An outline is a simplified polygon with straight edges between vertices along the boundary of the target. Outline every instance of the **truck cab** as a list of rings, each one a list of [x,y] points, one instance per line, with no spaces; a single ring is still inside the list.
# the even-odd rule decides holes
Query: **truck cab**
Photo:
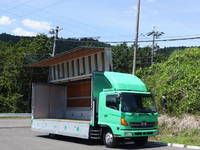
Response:
[[[158,115],[154,99],[151,93],[147,89],[144,83],[140,79],[135,76],[128,74],[112,72],[106,72],[102,73],[95,73],[94,78],[96,77],[97,82],[101,81],[101,82],[96,84],[108,84],[103,86],[108,88],[103,90],[103,91],[99,93],[98,101],[98,108],[97,123],[103,130],[102,138],[104,139],[104,143],[109,147],[112,147],[116,145],[118,140],[129,139],[133,140],[138,145],[142,145],[146,143],[149,136],[154,136],[158,134]],[[103,83],[102,81],[105,80]],[[95,78],[94,81],[95,84]]]
[[[158,114],[156,113],[155,104],[150,93],[133,93],[121,91],[117,93],[109,92],[103,92],[100,94],[102,101],[100,102],[99,109],[99,121],[98,123],[103,126],[105,126],[105,125],[109,127],[111,132],[105,133],[104,141],[105,141],[108,146],[114,146],[116,142],[117,141],[112,141],[113,137],[117,139],[127,138],[132,139],[136,141],[138,140],[137,144],[141,143],[141,145],[146,143],[147,141],[147,137],[149,136],[153,136],[157,135],[158,132],[157,119]]]

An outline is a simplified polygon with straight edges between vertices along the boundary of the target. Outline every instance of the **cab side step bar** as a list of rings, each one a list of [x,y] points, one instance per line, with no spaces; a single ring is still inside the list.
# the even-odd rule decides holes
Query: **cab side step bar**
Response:
[[[90,130],[90,139],[101,139],[102,137],[102,129],[100,128],[91,127]]]

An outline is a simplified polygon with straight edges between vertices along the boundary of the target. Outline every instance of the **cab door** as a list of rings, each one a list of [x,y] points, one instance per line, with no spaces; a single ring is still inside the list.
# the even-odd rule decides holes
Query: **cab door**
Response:
[[[98,116],[99,120],[99,124],[106,125],[108,125],[112,127],[115,127],[120,125],[121,112],[120,111],[120,103],[118,97],[118,95],[112,93],[108,94],[104,93],[101,93],[99,99],[99,111]]]

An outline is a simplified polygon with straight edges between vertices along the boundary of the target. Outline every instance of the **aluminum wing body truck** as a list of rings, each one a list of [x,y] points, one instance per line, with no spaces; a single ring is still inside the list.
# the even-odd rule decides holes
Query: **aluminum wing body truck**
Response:
[[[103,140],[105,145],[108,147],[115,147],[118,141],[129,140],[133,140],[138,145],[142,145],[146,143],[149,136],[154,136],[158,134],[158,115],[152,95],[147,89],[144,83],[136,76],[129,74],[106,71],[94,72],[87,76],[82,76],[73,79],[60,82],[43,84],[45,83],[33,83],[32,100],[32,130],[51,134],[55,134],[87,139],[96,139]]]

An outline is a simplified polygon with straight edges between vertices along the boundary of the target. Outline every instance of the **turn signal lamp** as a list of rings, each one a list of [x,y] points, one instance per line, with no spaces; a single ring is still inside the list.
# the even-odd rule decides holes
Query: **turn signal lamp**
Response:
[[[121,125],[125,126],[129,126],[128,125],[127,121],[123,118],[121,118],[120,122],[121,120]]]

